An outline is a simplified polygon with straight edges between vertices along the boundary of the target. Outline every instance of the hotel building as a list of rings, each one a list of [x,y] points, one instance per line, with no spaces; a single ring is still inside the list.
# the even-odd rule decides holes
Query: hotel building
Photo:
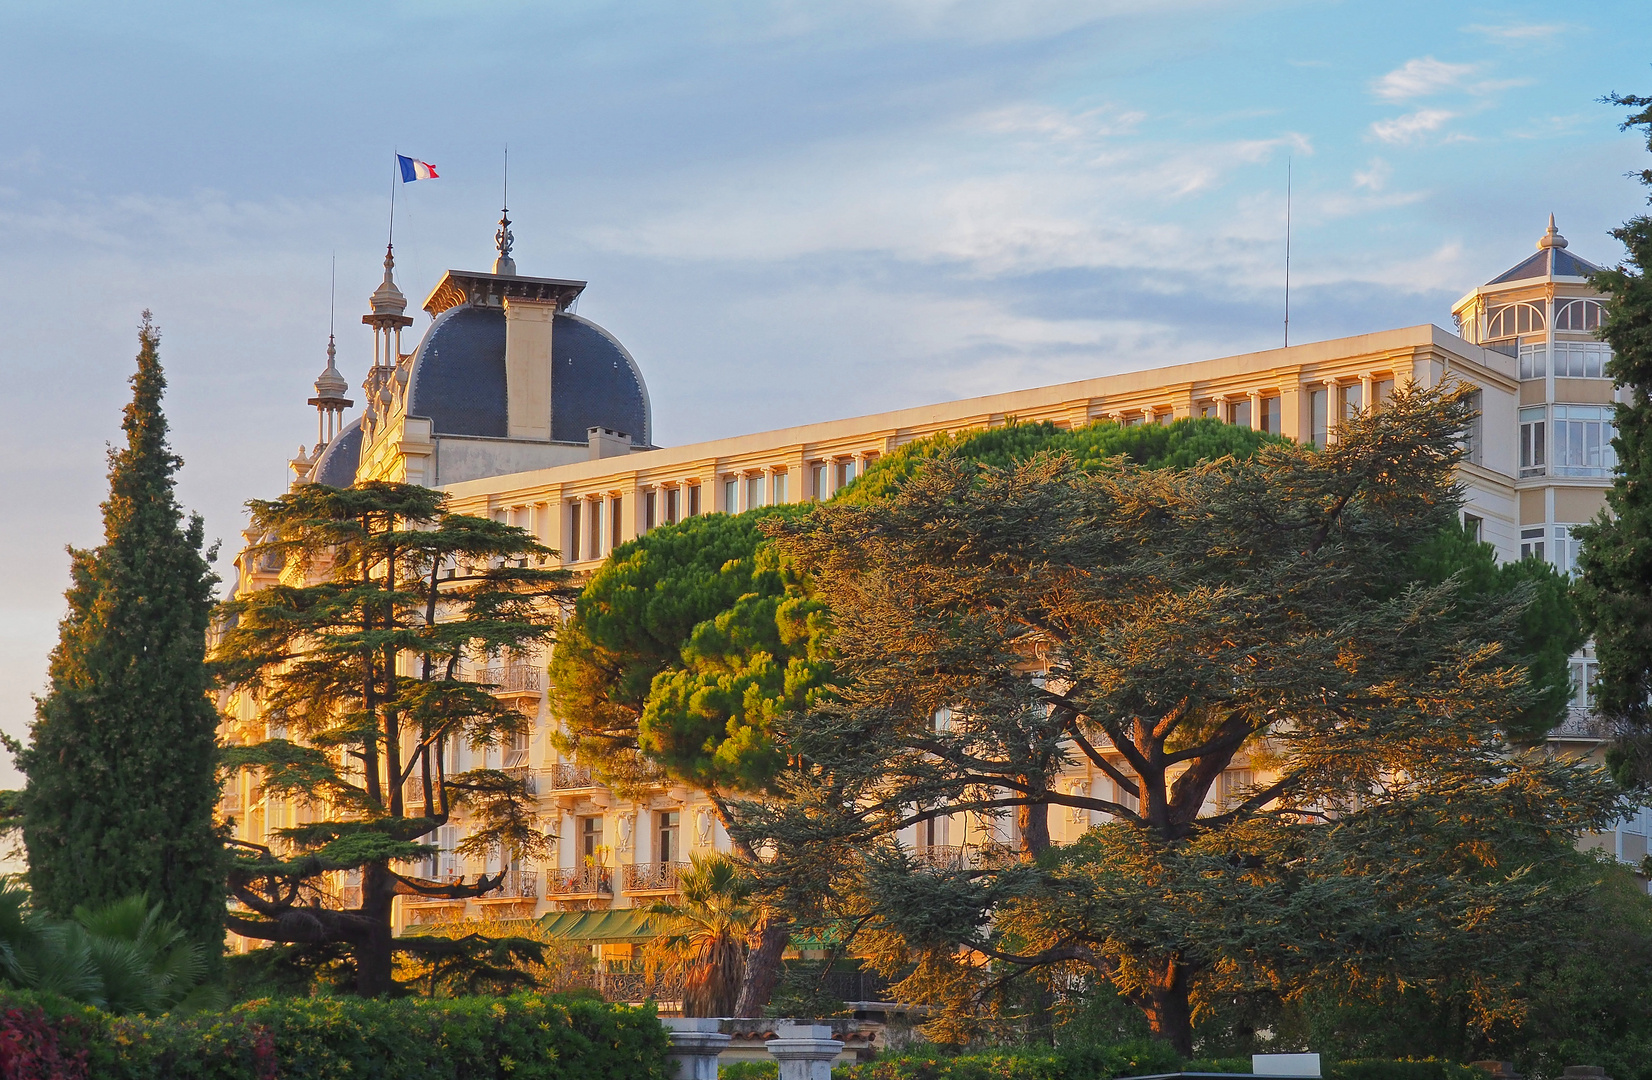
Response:
[[[1569,529],[1599,512],[1612,474],[1612,382],[1602,374],[1608,348],[1594,339],[1603,309],[1586,276],[1598,268],[1570,252],[1551,221],[1533,256],[1462,298],[1452,309],[1456,330],[1418,326],[672,447],[654,445],[648,392],[639,366],[612,334],[571,310],[585,282],[518,275],[506,239],[492,273],[447,271],[422,305],[431,322],[409,352],[402,333],[412,325],[390,256],[364,322],[374,328],[375,350],[357,419],[329,345],[327,367],[315,385],[319,441],[291,460],[294,481],[340,485],[373,478],[429,485],[449,493],[456,511],[491,517],[529,530],[578,575],[592,572],[614,547],[666,522],[778,503],[829,499],[881,456],[925,434],[998,426],[1011,418],[1074,427],[1102,420],[1148,425],[1185,417],[1213,417],[1321,445],[1335,441],[1338,419],[1383,401],[1397,385],[1463,380],[1476,386],[1481,416],[1460,470],[1467,520],[1504,560],[1535,555],[1569,572],[1577,554]],[[511,865],[507,853],[470,865],[453,852],[466,824],[458,819],[432,835],[441,852],[425,873],[441,877],[508,871],[502,892],[470,901],[399,898],[398,927],[470,917],[531,918],[560,913],[555,924],[621,950],[640,936],[634,910],[670,893],[689,854],[727,847],[727,838],[704,794],[672,785],[624,799],[601,785],[584,764],[561,757],[549,736],[558,724],[546,705],[546,664],[542,658],[475,671],[533,718],[532,734],[484,752],[455,748],[449,772],[484,766],[511,770],[530,782],[545,828],[558,837],[552,865]],[[242,838],[263,843],[272,830],[304,821],[304,807],[261,794],[252,776],[233,779],[222,804]],[[957,815],[904,837],[910,847],[935,860],[956,859],[1014,826]],[[1590,709],[1591,652],[1574,657],[1576,697],[1566,720],[1549,738],[1558,751],[1599,753],[1605,734]],[[1647,853],[1646,814],[1588,841],[1637,866]],[[225,695],[225,741],[265,737],[265,721],[247,696]],[[278,581],[282,569],[246,552],[237,560],[237,594]],[[1075,766],[1061,788],[1128,798],[1092,767]],[[1057,810],[1049,824],[1057,843],[1073,839],[1092,823],[1092,812]],[[1236,766],[1212,797],[1250,785],[1250,771]]]

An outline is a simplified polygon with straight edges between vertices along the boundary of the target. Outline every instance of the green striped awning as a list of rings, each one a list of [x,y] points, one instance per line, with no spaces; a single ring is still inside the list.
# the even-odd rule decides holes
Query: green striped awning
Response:
[[[636,908],[604,911],[548,913],[540,919],[540,925],[550,936],[590,943],[639,943],[648,941],[658,935],[651,927],[649,914]]]

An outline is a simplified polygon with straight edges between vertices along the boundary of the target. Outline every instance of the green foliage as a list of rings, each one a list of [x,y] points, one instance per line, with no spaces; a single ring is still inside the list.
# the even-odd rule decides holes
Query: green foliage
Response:
[[[768,1061],[737,1061],[718,1066],[718,1080],[778,1080],[778,1062],[770,1060]]]
[[[1185,468],[1226,457],[1249,458],[1264,446],[1285,443],[1282,438],[1213,419],[1186,418],[1167,425],[1145,424],[1126,427],[1111,421],[1099,421],[1074,429],[1063,429],[1050,422],[1022,423],[1013,420],[997,428],[938,433],[906,444],[872,464],[839,498],[850,503],[868,503],[888,498],[919,473],[927,463],[944,456],[957,456],[995,469],[1030,460],[1039,453],[1068,454],[1079,471],[1094,472],[1120,459],[1145,468]]]
[[[1431,1059],[1416,1060],[1363,1059],[1329,1063],[1323,1070],[1324,1080],[1485,1080],[1486,1074],[1483,1070],[1457,1062]]]
[[[104,543],[94,550],[70,549],[72,579],[58,645],[51,655],[49,692],[39,699],[27,749],[11,745],[28,783],[19,802],[34,903],[62,918],[82,905],[103,905],[146,889],[214,963],[223,943],[222,843],[213,816],[219,790],[214,773],[217,717],[210,700],[205,650],[215,582],[198,515],[184,521],[174,491],[181,460],[170,452],[161,400],[165,383],[158,355],[159,332],[144,314],[132,397],[123,418],[126,446],[109,451],[109,498],[103,503]]]
[[[989,1006],[1020,982],[1046,980],[1050,994],[1078,980],[1109,983],[1143,1009],[1155,1033],[1190,1054],[1194,1019],[1210,1002],[1311,986],[1361,987],[1480,978],[1479,1024],[1495,1018],[1496,970],[1539,945],[1543,927],[1578,896],[1529,870],[1565,861],[1577,830],[1599,827],[1622,812],[1618,794],[1595,770],[1539,755],[1510,756],[1500,732],[1517,728],[1534,699],[1523,669],[1507,659],[1526,595],[1519,590],[1463,601],[1461,582],[1419,583],[1415,564],[1459,510],[1454,468],[1469,411],[1466,389],[1402,389],[1382,413],[1358,417],[1325,452],[1274,444],[1253,457],[1177,471],[1123,465],[1090,473],[1049,454],[1001,470],[942,456],[880,503],[825,503],[806,519],[765,524],[832,609],[837,691],[783,732],[802,767],[784,777],[786,801],[739,803],[736,830],[772,846],[788,871],[818,879],[822,864],[843,868],[821,891],[864,919],[861,945],[887,975],[916,965],[897,994],[945,1006],[930,1023],[935,1035],[963,1040],[994,1021]],[[1014,839],[953,870],[913,863],[891,838],[937,812],[1015,818]],[[1052,849],[1047,815],[1066,806],[1111,817],[1076,844]],[[1075,759],[1109,780],[1087,794],[1057,788]],[[1233,766],[1257,770],[1259,783],[1225,794],[1218,785]],[[1038,1025],[1036,995],[1020,994],[1028,1024]]]
[[[802,508],[785,505],[736,515],[701,515],[655,529],[616,548],[585,587],[560,634],[551,666],[553,709],[566,725],[563,746],[620,786],[664,772],[694,784],[733,783],[761,789],[776,766],[766,726],[775,709],[805,696],[824,673],[811,652],[819,624],[794,575],[771,557],[759,557],[758,520],[779,514],[795,515]]]
[[[1052,1049],[1008,1049],[954,1054],[932,1045],[906,1052],[884,1056],[865,1064],[841,1065],[833,1069],[833,1080],[1099,1080],[1179,1071],[1182,1059],[1164,1042],[1145,1040],[1114,1045],[1088,1044]]]
[[[1538,743],[1562,718],[1572,694],[1569,658],[1586,640],[1571,598],[1571,582],[1547,561],[1536,557],[1499,565],[1492,545],[1477,540],[1463,524],[1448,524],[1412,554],[1412,574],[1421,584],[1438,585],[1456,576],[1458,605],[1468,611],[1479,605],[1501,606],[1511,602],[1522,608],[1509,644],[1510,657],[1523,661],[1534,700],[1506,732],[1513,742]]]
[[[65,1053],[83,1059],[88,1069],[78,1075],[105,1080],[481,1080],[665,1080],[666,1036],[652,1010],[531,994],[493,998],[370,1000],[322,997],[248,1002],[227,1012],[183,1017],[121,1018],[47,998],[16,997],[4,1001],[5,1015],[43,1016]]]
[[[659,935],[648,944],[645,957],[651,971],[662,970],[683,980],[683,1013],[688,1016],[714,1017],[732,1015],[743,980],[750,941],[759,922],[759,913],[752,903],[752,887],[735,861],[719,854],[706,856],[692,854],[690,868],[680,875],[677,899],[657,902],[648,908]]]
[[[475,749],[501,744],[527,729],[529,720],[484,681],[465,677],[463,662],[531,652],[552,638],[551,601],[565,598],[566,571],[531,566],[552,554],[521,529],[447,511],[447,495],[413,485],[371,482],[347,489],[305,484],[277,501],[250,503],[259,542],[250,553],[278,556],[285,568],[282,582],[239,596],[221,609],[226,631],[213,659],[238,692],[256,696],[264,716],[282,719],[292,738],[240,732],[245,741],[224,751],[225,769],[254,771],[265,793],[310,801],[320,813],[308,824],[279,831],[286,850],[243,850],[230,869],[230,890],[247,912],[228,915],[228,925],[244,936],[317,948],[329,957],[335,944],[349,945],[358,991],[374,995],[392,990],[392,950],[442,952],[453,971],[494,971],[505,958],[487,959],[498,944],[478,940],[464,956],[435,940],[390,939],[391,904],[398,893],[463,899],[496,890],[504,873],[470,882],[437,882],[400,870],[430,854],[428,836],[463,806],[474,824],[458,850],[474,857],[504,850],[522,858],[544,854],[547,842],[535,819],[535,803],[520,776],[484,768],[448,775],[448,748],[458,742]],[[348,911],[318,903],[332,873],[360,871],[361,904]]]
[[[118,1014],[196,1011],[222,1003],[222,991],[206,982],[207,958],[200,944],[186,938],[175,922],[140,895],[92,909],[80,907],[69,921],[31,910],[27,891],[9,881],[0,881],[0,985],[55,994]]]
[[[1591,283],[1609,297],[1607,320],[1598,335],[1611,345],[1613,356],[1607,368],[1621,394],[1615,417],[1618,469],[1601,515],[1587,527],[1573,527],[1582,543],[1578,600],[1586,629],[1593,635],[1600,668],[1596,691],[1597,708],[1625,727],[1610,761],[1625,783],[1652,783],[1652,634],[1646,631],[1652,624],[1652,279],[1652,216],[1635,215],[1612,234],[1628,249],[1627,263],[1595,274]],[[1612,96],[1610,102],[1637,110],[1621,126],[1643,129],[1652,150],[1652,97]],[[1652,170],[1643,170],[1639,179],[1652,186]]]

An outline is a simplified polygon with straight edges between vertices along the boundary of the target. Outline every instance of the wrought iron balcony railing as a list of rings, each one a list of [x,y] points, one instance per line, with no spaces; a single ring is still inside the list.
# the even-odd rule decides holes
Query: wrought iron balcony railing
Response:
[[[1592,710],[1574,706],[1567,708],[1565,719],[1549,733],[1549,739],[1606,740],[1614,737],[1615,731],[1612,723]]]
[[[680,875],[691,864],[680,862],[640,862],[622,865],[622,887],[625,892],[668,892],[678,889]]]
[[[591,769],[587,766],[569,763],[560,763],[552,766],[549,771],[550,786],[551,790],[573,790],[595,786]]]
[[[578,866],[580,867],[548,869],[545,873],[545,896],[597,895],[612,895],[612,869],[604,866]]]

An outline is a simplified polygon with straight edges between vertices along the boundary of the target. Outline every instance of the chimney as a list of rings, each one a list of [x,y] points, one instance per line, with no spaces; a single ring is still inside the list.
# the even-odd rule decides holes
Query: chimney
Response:
[[[632,436],[615,430],[602,427],[590,427],[588,433],[589,461],[630,454]]]

